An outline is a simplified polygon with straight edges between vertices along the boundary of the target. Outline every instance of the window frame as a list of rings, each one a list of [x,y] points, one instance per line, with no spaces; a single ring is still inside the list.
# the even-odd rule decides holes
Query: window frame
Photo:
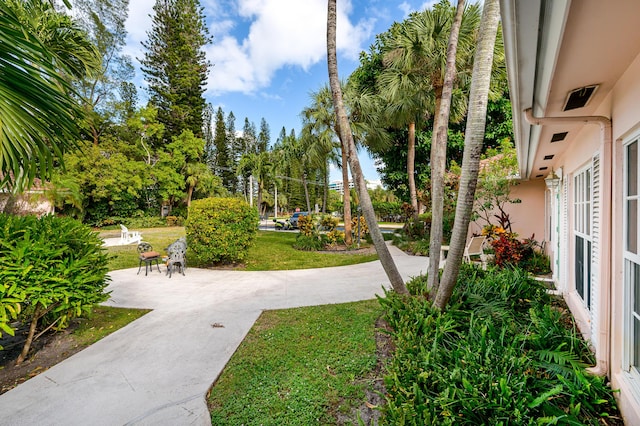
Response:
[[[581,298],[584,306],[587,310],[591,310],[591,299],[592,281],[591,276],[593,253],[593,238],[592,234],[593,226],[593,160],[586,165],[574,172],[572,176],[572,202],[573,222],[572,231],[573,235],[574,275],[574,288],[579,297]],[[578,237],[584,244],[582,247],[582,270],[579,276],[583,278],[579,288],[578,277]]]
[[[623,143],[623,233],[625,237],[622,242],[623,263],[624,309],[623,307],[624,323],[623,331],[624,335],[624,344],[622,362],[622,369],[631,375],[635,383],[640,382],[640,354],[635,353],[634,347],[639,347],[638,352],[640,352],[640,338],[634,340],[634,327],[634,319],[639,322],[636,324],[640,327],[640,308],[636,310],[634,306],[637,292],[640,288],[640,279],[637,274],[640,267],[640,233],[638,228],[640,223],[640,212],[638,206],[640,202],[640,134],[635,134]],[[629,224],[629,201],[635,201],[635,219],[634,228],[636,233],[635,240],[635,252],[631,251],[629,246],[631,242]],[[635,194],[629,195],[630,169],[630,147],[635,144]],[[634,358],[639,361],[635,364]],[[632,277],[635,271],[636,276]]]

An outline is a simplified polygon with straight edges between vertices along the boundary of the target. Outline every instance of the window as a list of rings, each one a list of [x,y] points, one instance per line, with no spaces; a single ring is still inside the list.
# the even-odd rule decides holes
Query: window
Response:
[[[624,280],[626,297],[625,298],[625,330],[627,347],[625,353],[626,369],[637,375],[640,368],[640,257],[638,251],[639,245],[638,218],[639,220],[638,202],[639,196],[638,192],[639,182],[638,138],[625,145],[624,176],[625,180],[624,195],[624,229],[626,237],[624,243]]]
[[[592,243],[591,235],[592,195],[592,175],[591,166],[579,172],[575,175],[573,180],[574,186],[574,197],[573,201],[574,219],[574,252],[575,263],[574,267],[575,287],[576,291],[582,299],[588,310],[591,306],[591,277]]]

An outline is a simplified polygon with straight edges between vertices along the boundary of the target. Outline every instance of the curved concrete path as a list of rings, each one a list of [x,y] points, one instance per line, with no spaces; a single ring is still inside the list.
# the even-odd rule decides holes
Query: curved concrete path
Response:
[[[148,276],[136,275],[136,268],[111,272],[111,298],[106,304],[122,307],[151,308],[153,311],[59,364],[0,396],[0,424],[8,425],[211,425],[206,403],[206,393],[263,310],[347,302],[370,299],[390,285],[380,263],[376,261],[352,266],[304,270],[257,272],[205,270],[189,268],[185,276],[175,274],[170,278],[155,271]],[[389,248],[405,280],[427,270],[428,258],[409,256],[394,247]]]

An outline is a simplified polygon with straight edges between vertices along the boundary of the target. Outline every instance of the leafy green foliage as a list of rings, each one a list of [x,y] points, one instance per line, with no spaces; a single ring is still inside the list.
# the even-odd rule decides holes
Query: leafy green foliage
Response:
[[[387,389],[386,424],[556,424],[599,424],[601,418],[616,414],[617,408],[611,389],[606,386],[605,378],[588,375],[583,368],[594,361],[586,342],[581,340],[570,315],[550,298],[542,284],[528,278],[526,272],[512,268],[484,271],[469,266],[462,269],[449,309],[444,312],[435,310],[426,297],[403,297],[389,292],[381,302],[387,310],[387,317],[397,349],[385,379]],[[407,286],[415,294],[425,295],[425,278],[420,277]]]
[[[189,250],[189,260],[200,265],[209,265],[215,263],[231,263],[241,261],[247,258],[248,250],[256,236],[258,225],[258,213],[243,200],[232,198],[208,198],[194,201],[190,206],[188,218],[185,224],[186,234]]]
[[[46,323],[55,323],[55,328],[64,328],[70,319],[86,313],[95,304],[106,300],[108,296],[104,291],[107,284],[107,257],[101,247],[103,241],[89,228],[72,219],[47,216],[41,218],[0,215],[0,300],[0,327],[2,331],[11,334],[9,320],[17,318],[24,322],[36,324],[43,318]]]
[[[57,12],[50,3],[40,0],[8,0],[0,3],[0,91],[0,117],[0,148],[3,154],[0,158],[0,188],[8,185],[22,190],[32,183],[35,177],[48,178],[62,159],[64,152],[74,147],[79,134],[78,121],[84,114],[75,97],[76,93],[72,84],[73,79],[81,78],[92,71],[99,62],[97,53],[84,32],[67,14]]]
[[[296,240],[293,246],[296,249],[304,251],[317,251],[323,249],[327,242],[323,235],[316,233],[309,235],[301,233],[296,237]]]

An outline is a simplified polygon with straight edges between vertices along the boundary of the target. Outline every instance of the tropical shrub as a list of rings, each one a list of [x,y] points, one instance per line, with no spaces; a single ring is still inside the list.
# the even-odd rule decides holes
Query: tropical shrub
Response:
[[[170,215],[165,218],[166,220],[166,225],[170,227],[175,226],[180,226],[184,223],[184,219],[180,216],[176,216]]]
[[[326,238],[327,242],[327,244],[332,245],[343,244],[345,241],[345,234],[344,232],[339,230],[334,229],[324,234]]]
[[[373,207],[377,217],[381,220],[387,222],[397,222],[402,220],[402,205],[400,202],[378,201],[372,200]]]
[[[314,222],[314,219],[312,215],[305,216],[299,216],[298,221],[298,226],[300,234],[307,237],[317,236],[318,232],[317,228]]]
[[[71,318],[87,314],[93,305],[107,299],[108,295],[104,290],[108,282],[107,256],[102,247],[102,240],[88,227],[75,220],[68,218],[49,216],[38,218],[31,216],[24,217],[0,215],[0,284],[0,331],[10,334],[14,333],[10,321],[16,318],[31,326],[19,363],[27,354],[35,332],[40,326],[50,326],[56,329],[65,328]]]
[[[259,223],[258,212],[241,199],[231,198],[208,198],[193,201],[189,209],[188,218],[185,223],[186,234],[189,250],[188,255],[189,261],[199,265],[211,265],[217,263],[229,263],[238,262],[246,259],[249,248],[253,242],[257,233]]]
[[[490,243],[494,250],[494,261],[497,266],[503,267],[507,265],[517,265],[523,257],[525,248],[523,243],[517,239],[517,235],[513,233],[502,233]]]
[[[331,231],[335,230],[339,223],[339,219],[336,217],[331,216],[333,215],[322,215],[319,220],[319,224],[322,230],[327,231]]]
[[[449,425],[454,424],[609,424],[604,418],[618,414],[613,392],[606,384],[606,378],[589,375],[584,368],[595,362],[586,342],[582,340],[571,317],[560,301],[547,294],[543,284],[529,278],[526,272],[513,268],[485,271],[466,265],[462,270],[449,307],[445,312],[436,310],[425,296],[426,286],[423,278],[419,277],[406,286],[418,297],[408,297],[389,292],[380,301],[386,309],[386,317],[396,349],[393,359],[389,362],[385,379],[387,404],[383,408],[385,424]]]
[[[542,247],[533,237],[533,236],[522,241],[517,238],[517,234],[505,231],[501,226],[488,225],[484,227],[482,233],[488,237],[490,242],[492,252],[494,256],[493,262],[497,267],[516,266],[534,274],[545,274],[550,272],[550,264],[549,257],[542,252]]]
[[[363,216],[354,216],[351,222],[352,232],[356,238],[359,233],[362,238],[369,233],[369,229],[367,225],[366,220]]]
[[[325,236],[321,234],[317,234],[307,235],[300,233],[296,238],[296,240],[293,246],[296,249],[306,251],[315,251],[323,249],[327,242]]]

